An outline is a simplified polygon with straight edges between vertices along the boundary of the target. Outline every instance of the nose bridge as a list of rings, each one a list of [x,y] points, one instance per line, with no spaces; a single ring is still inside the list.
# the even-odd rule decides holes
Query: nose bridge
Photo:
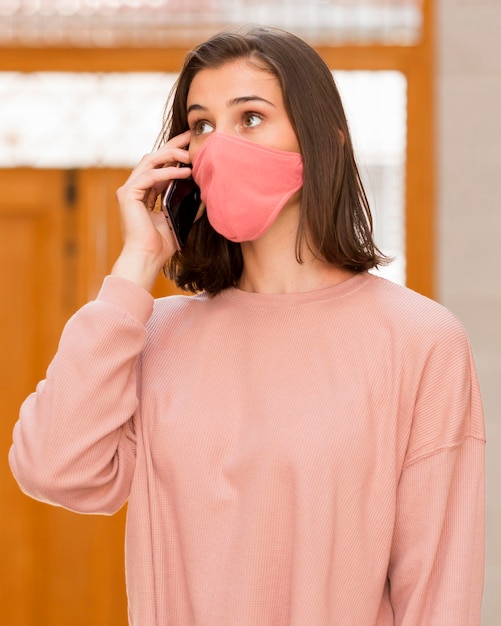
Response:
[[[219,120],[216,121],[215,132],[223,134],[234,134],[232,135],[238,134],[237,130],[235,126],[234,120],[231,119],[227,114],[226,116],[221,116]]]
[[[233,106],[229,102],[225,102],[223,106],[216,111],[215,110],[214,129],[215,131],[223,134],[236,135],[240,134],[241,123],[239,111]]]

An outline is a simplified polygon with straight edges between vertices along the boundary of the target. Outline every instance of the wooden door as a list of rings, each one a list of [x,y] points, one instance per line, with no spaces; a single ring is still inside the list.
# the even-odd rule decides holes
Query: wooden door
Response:
[[[124,509],[113,517],[83,516],[33,501],[21,493],[8,468],[7,457],[20,404],[44,375],[47,366],[56,349],[59,336],[65,321],[79,306],[96,295],[103,277],[110,269],[121,243],[115,191],[128,175],[126,170],[101,170],[69,171],[18,169],[0,171],[0,347],[0,500],[2,504],[0,519],[0,604],[5,626],[123,626],[127,625],[124,571]],[[171,284],[161,278],[156,287],[156,296],[172,291]]]
[[[21,495],[10,473],[7,463],[7,454],[11,439],[11,432],[21,401],[33,387],[34,381],[43,375],[43,363],[55,345],[55,334],[60,328],[63,314],[61,274],[58,265],[62,256],[62,220],[64,208],[60,191],[61,177],[60,172],[46,172],[43,177],[28,170],[0,171],[0,283],[1,295],[0,318],[1,345],[0,376],[0,465],[0,499],[2,503],[2,514],[0,518],[0,534],[2,561],[0,567],[0,589],[2,610],[6,624],[35,624],[38,616],[43,616],[43,606],[48,584],[42,573],[47,564],[46,543],[47,516],[44,508]]]

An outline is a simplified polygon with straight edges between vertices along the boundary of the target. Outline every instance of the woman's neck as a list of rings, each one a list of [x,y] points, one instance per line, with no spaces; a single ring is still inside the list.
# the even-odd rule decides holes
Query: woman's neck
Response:
[[[351,277],[354,273],[326,262],[316,257],[308,247],[304,244],[301,256],[303,263],[298,262],[296,256],[296,240],[294,231],[294,237],[272,238],[263,237],[257,241],[241,243],[244,262],[244,267],[238,286],[241,290],[250,292],[274,294],[285,293],[297,293],[317,290],[338,284]]]

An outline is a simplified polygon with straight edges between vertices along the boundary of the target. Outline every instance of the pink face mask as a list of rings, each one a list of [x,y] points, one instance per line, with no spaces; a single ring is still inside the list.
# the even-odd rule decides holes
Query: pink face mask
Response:
[[[224,237],[234,242],[251,241],[263,235],[272,224],[287,201],[303,186],[303,169],[302,158],[299,153],[279,150],[231,135],[215,132],[204,141],[203,145],[193,160],[193,177],[201,190],[201,197],[205,204],[209,221],[214,229]]]

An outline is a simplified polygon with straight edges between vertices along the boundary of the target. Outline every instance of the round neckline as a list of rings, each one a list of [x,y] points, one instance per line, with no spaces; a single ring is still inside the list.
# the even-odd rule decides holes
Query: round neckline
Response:
[[[368,271],[356,274],[337,284],[315,290],[303,292],[283,293],[273,294],[244,291],[236,287],[226,289],[218,295],[225,300],[238,305],[262,308],[273,308],[288,307],[336,299],[344,297],[352,293],[362,287],[372,276]]]

